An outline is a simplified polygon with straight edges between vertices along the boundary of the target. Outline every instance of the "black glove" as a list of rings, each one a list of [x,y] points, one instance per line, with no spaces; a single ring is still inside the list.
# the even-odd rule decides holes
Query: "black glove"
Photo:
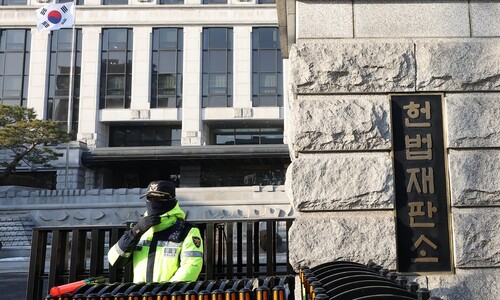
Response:
[[[136,225],[132,228],[132,232],[133,234],[136,238],[141,236],[149,229],[153,226],[159,224],[160,224],[161,220],[160,216],[156,215],[150,215],[152,216],[147,216],[140,219]]]

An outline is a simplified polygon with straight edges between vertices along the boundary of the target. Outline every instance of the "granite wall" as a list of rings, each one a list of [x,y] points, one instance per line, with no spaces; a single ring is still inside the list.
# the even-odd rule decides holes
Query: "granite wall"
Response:
[[[292,157],[287,176],[286,190],[293,206],[299,213],[290,231],[290,258],[295,269],[302,265],[313,266],[332,260],[351,260],[364,263],[371,259],[391,269],[397,269],[394,169],[392,155],[393,133],[389,95],[393,94],[438,93],[443,94],[445,143],[448,175],[453,264],[452,273],[421,275],[416,280],[444,299],[500,299],[500,145],[500,1],[418,1],[278,0],[282,49],[290,64],[290,92],[286,133]]]

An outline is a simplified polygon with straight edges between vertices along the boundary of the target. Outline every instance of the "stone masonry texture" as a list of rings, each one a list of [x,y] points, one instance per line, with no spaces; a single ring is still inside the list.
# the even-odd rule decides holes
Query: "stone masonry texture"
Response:
[[[294,222],[290,230],[290,239],[289,244],[290,262],[295,269],[301,266],[308,266],[312,267],[327,262],[335,260],[343,260],[367,263],[370,259],[385,267],[394,269],[396,265],[395,230],[395,225],[392,212],[340,213],[336,212],[310,213],[301,214]]]
[[[390,156],[386,153],[373,153],[369,154],[349,153],[350,154],[302,155],[293,161],[287,172],[286,189],[290,199],[293,199],[293,206],[302,211],[344,210],[361,209],[388,209],[394,207],[394,198],[392,164]]]
[[[471,268],[494,267],[500,267],[500,231],[497,229],[500,228],[500,207],[494,208],[468,209],[453,209],[453,218],[455,242],[455,262],[457,268]]]
[[[291,134],[289,143],[295,151],[322,151],[363,150],[391,150],[390,105],[388,97],[384,96],[358,96],[350,95],[338,96],[334,95],[324,96],[308,96],[300,96],[298,100],[293,103],[290,115],[294,124],[302,124],[290,130]]]
[[[500,93],[446,93],[446,111],[448,123],[448,146],[454,148],[463,148],[486,147],[491,148],[496,147],[500,147],[500,124],[499,120],[500,112]]]
[[[298,94],[307,93],[357,93],[380,92],[407,92],[415,90],[415,61],[414,44],[410,41],[380,41],[376,40],[346,41],[315,40],[305,42],[299,41],[293,46],[290,54],[291,66],[291,82],[292,90]]]
[[[370,260],[396,270],[396,248],[394,177],[391,153],[393,135],[389,94],[438,93],[443,96],[443,131],[445,135],[446,165],[449,183],[450,223],[453,263],[451,273],[424,275],[412,278],[432,291],[433,295],[448,300],[500,299],[500,237],[498,233],[500,210],[500,59],[499,17],[500,1],[381,1],[325,1],[305,0],[296,5],[298,18],[288,17],[287,22],[295,22],[292,27],[297,29],[297,35],[289,49],[289,109],[286,129],[292,160],[287,172],[286,191],[294,208],[300,212],[290,231],[290,260],[295,268],[304,265],[313,266],[332,260],[351,260],[364,263]],[[329,12],[336,12],[344,22],[337,28],[329,28],[335,21],[321,22]]]
[[[441,297],[444,300],[482,300],[486,299],[491,300],[498,300],[500,293],[500,281],[497,279],[500,278],[500,268],[480,268],[476,269],[457,269],[455,274],[453,276],[439,275],[429,275],[416,278],[416,282],[422,286],[431,290],[433,296]]]
[[[500,206],[500,149],[487,149],[480,151],[467,149],[469,150],[450,150],[449,159],[449,167],[451,187],[451,198],[453,206]]]
[[[416,53],[418,69],[417,76],[417,91],[500,91],[500,38],[490,39],[457,39],[435,40],[420,40],[416,41]]]

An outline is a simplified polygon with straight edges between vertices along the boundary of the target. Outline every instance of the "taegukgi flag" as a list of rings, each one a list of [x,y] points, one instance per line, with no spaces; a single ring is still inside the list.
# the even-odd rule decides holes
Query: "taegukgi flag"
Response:
[[[72,27],[74,20],[74,2],[67,2],[69,3],[54,4],[50,4],[46,6],[40,8],[36,10],[37,28],[39,31],[46,30],[58,30],[62,28]]]

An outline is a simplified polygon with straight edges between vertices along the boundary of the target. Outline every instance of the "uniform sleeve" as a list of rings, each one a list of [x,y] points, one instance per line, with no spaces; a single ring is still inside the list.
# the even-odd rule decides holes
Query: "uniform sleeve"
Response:
[[[173,282],[180,281],[196,281],[201,271],[203,263],[203,241],[202,241],[199,229],[194,227],[189,232],[182,244],[182,249],[180,255],[180,267],[169,281]]]
[[[122,236],[115,245],[110,248],[108,252],[108,260],[111,266],[116,268],[120,268],[124,266],[129,263],[132,259],[132,253],[140,240],[133,235],[131,230],[127,230]]]

